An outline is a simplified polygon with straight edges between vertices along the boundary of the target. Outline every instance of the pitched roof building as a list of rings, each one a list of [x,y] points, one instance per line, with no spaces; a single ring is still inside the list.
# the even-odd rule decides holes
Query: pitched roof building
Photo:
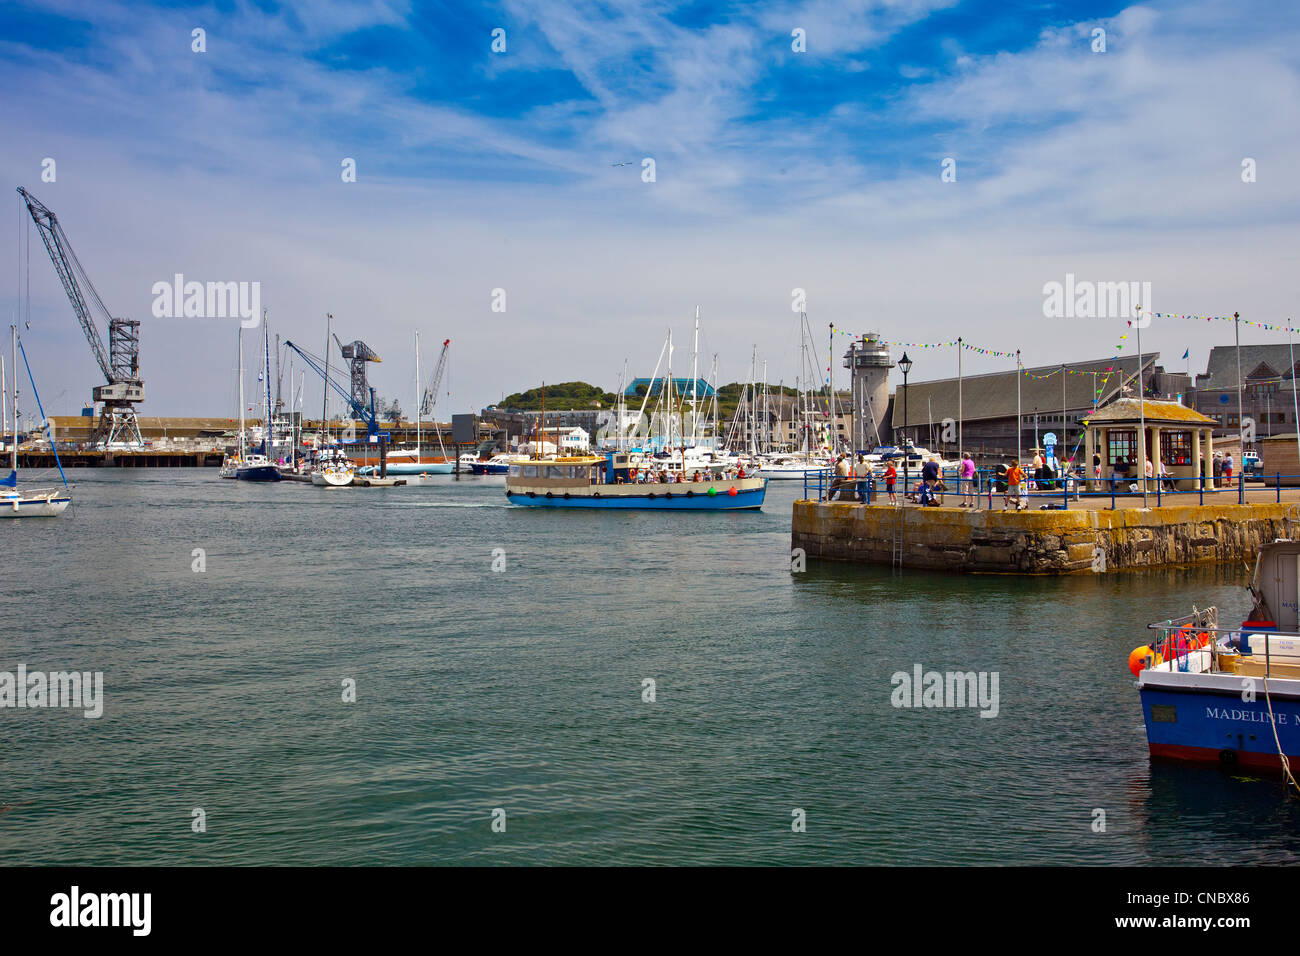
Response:
[[[1290,345],[1249,345],[1240,347],[1241,392],[1239,411],[1237,347],[1219,346],[1211,349],[1205,373],[1196,375],[1195,408],[1216,421],[1214,433],[1218,437],[1245,431],[1247,447],[1253,446],[1256,436],[1262,438],[1278,433],[1295,433],[1297,426],[1296,405],[1297,372],[1300,368],[1300,355],[1293,364]]]
[[[1120,357],[1067,363],[1065,373],[1059,364],[977,375],[963,377],[959,386],[957,378],[908,383],[906,402],[901,386],[895,390],[891,421],[895,436],[900,438],[905,430],[915,443],[957,453],[957,423],[960,416],[962,446],[973,454],[1000,455],[1038,446],[1044,433],[1053,432],[1063,447],[1082,438],[1081,420],[1096,407],[1130,392],[1136,396],[1137,355]],[[1148,393],[1158,384],[1159,372],[1155,365],[1160,353],[1143,354],[1143,381]],[[1020,411],[1020,433],[1017,437],[1017,407]]]

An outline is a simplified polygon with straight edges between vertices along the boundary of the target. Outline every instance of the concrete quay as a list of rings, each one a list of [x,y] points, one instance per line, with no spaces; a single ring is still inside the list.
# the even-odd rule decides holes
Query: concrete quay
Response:
[[[1172,504],[1157,508],[1130,507],[1114,509],[1074,505],[1070,510],[980,510],[963,508],[878,505],[800,500],[793,503],[792,548],[802,549],[808,558],[948,571],[1027,574],[1110,573],[1132,569],[1252,561],[1259,544],[1300,531],[1300,502],[1276,501],[1238,504],[1235,496],[1204,504]]]

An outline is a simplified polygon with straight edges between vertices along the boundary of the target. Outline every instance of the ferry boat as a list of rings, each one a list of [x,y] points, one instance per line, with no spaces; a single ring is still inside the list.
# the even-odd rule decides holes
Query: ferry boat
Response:
[[[1261,546],[1250,588],[1255,607],[1239,628],[1219,628],[1217,608],[1209,607],[1179,618],[1148,625],[1159,636],[1130,653],[1129,666],[1136,676],[1151,758],[1291,774],[1288,762],[1300,758],[1300,541],[1278,540]]]
[[[644,471],[636,469],[628,453],[611,452],[603,457],[587,456],[546,459],[517,460],[510,464],[506,480],[505,494],[513,504],[535,507],[711,511],[756,510],[761,508],[766,492],[766,479],[759,477],[710,477],[702,475],[700,481],[644,482]]]

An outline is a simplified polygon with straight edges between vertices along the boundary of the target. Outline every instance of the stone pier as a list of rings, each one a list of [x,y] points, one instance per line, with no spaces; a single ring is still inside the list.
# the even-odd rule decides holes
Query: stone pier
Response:
[[[977,572],[1045,574],[1112,572],[1136,568],[1252,561],[1260,544],[1300,531],[1300,505],[1289,503],[1178,505],[1147,509],[1078,509],[1054,511],[997,511],[942,507],[870,505],[802,500],[793,503],[792,548],[802,548],[808,558],[893,565],[896,539],[901,541],[902,567]]]

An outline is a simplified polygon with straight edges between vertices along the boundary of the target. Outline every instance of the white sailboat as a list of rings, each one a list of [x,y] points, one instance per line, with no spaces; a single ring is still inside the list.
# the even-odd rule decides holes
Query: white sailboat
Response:
[[[12,370],[14,382],[13,399],[13,423],[11,453],[11,473],[5,478],[0,480],[0,517],[9,518],[32,517],[57,517],[65,511],[72,500],[64,479],[64,489],[32,489],[21,491],[17,488],[18,446],[18,404],[17,359],[18,345],[16,325],[11,325],[13,351],[12,360]],[[51,437],[51,449],[55,445]]]
[[[223,460],[219,473],[219,477],[225,479],[238,479],[238,473],[246,454],[246,445],[244,417],[243,364],[242,328],[237,332],[238,342],[238,351],[237,370],[239,417],[238,450],[234,457],[227,455]]]
[[[342,450],[335,447],[327,447],[320,450],[312,469],[311,476],[312,484],[319,487],[343,487],[353,484],[355,473],[354,465]]]

